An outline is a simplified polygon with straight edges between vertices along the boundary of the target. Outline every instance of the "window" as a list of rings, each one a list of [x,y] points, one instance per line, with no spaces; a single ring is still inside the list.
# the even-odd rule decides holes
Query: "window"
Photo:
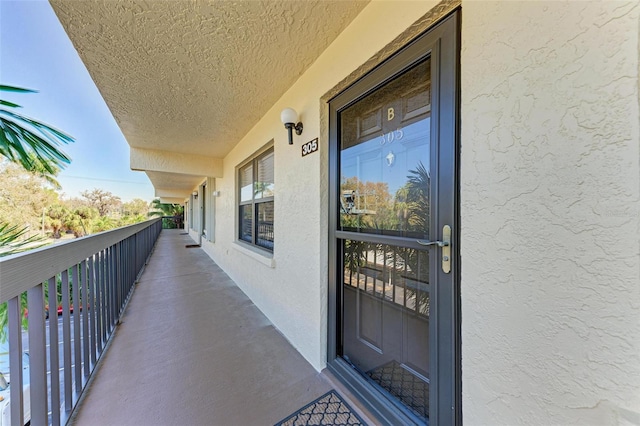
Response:
[[[238,169],[239,195],[239,207],[238,211],[239,217],[238,238],[243,241],[270,251],[274,249],[274,234],[273,230],[274,218],[274,151],[271,147],[269,150],[256,156]]]

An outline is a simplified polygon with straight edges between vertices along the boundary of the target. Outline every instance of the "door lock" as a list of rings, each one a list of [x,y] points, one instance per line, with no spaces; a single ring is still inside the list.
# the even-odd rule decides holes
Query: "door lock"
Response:
[[[426,246],[430,246],[435,245],[443,249],[441,254],[442,260],[442,269],[444,273],[450,273],[451,269],[451,227],[448,225],[444,225],[442,232],[442,241],[430,241],[416,240],[421,245]]]

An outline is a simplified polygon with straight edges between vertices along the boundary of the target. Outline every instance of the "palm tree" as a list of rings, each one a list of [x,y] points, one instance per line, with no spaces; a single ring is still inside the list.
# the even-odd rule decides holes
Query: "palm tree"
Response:
[[[14,162],[21,164],[26,170],[39,172],[44,171],[51,175],[55,175],[57,170],[70,163],[70,158],[58,148],[59,145],[74,142],[73,138],[66,134],[50,126],[12,111],[22,107],[12,102],[0,99],[0,155]],[[0,92],[35,93],[33,90],[4,85],[0,85]]]
[[[11,225],[4,223],[0,223],[0,257],[6,256],[17,253],[40,247],[45,244],[42,240],[40,236],[36,235],[24,238],[28,228],[22,228],[17,225]]]
[[[30,153],[34,166],[33,170],[30,171],[37,176],[45,180],[52,188],[57,190],[61,190],[62,188],[60,184],[56,178],[60,171],[60,167],[50,160],[46,160],[42,159],[38,160],[34,153]]]
[[[183,206],[179,204],[162,203],[158,197],[151,202],[151,210],[148,214],[149,217],[173,217],[173,222],[163,219],[163,227],[170,228],[182,228],[183,212]]]
[[[409,170],[407,186],[408,192],[407,196],[408,206],[408,221],[412,229],[419,230],[429,234],[430,204],[429,194],[430,184],[430,176],[424,165],[420,161],[415,170]]]
[[[60,169],[70,162],[70,159],[65,153],[58,149],[58,145],[73,142],[73,138],[50,126],[12,111],[22,106],[0,98],[0,156],[4,157],[11,161],[22,165],[24,169],[39,174],[56,187],[60,184],[54,179]],[[36,241],[32,240],[22,245],[16,245],[19,240],[24,237],[27,229],[0,223],[0,250],[4,256],[16,252],[16,247],[23,247]],[[36,91],[13,86],[0,85],[0,91],[19,93],[34,93]]]
[[[158,197],[151,202],[151,209],[153,210],[148,213],[149,217],[160,216],[174,216],[179,215],[183,213],[183,206],[179,204],[162,203]]]
[[[52,127],[17,113],[12,110],[22,107],[12,102],[0,99],[0,156],[19,164],[26,170],[40,174],[53,183],[57,183],[53,178],[64,165],[70,163],[70,159],[65,153],[58,149],[58,145],[73,142],[73,138]],[[23,238],[28,229],[0,222],[0,256],[5,256],[32,248],[39,238],[35,237]],[[6,340],[7,310],[7,304],[3,302],[0,306],[0,340]],[[12,86],[0,85],[0,92],[33,93],[36,91]],[[26,297],[24,293],[21,297],[21,306],[25,310],[26,302]],[[23,327],[27,318],[23,316]]]
[[[402,206],[404,210],[403,217],[408,230],[419,232],[429,236],[430,204],[430,175],[423,163],[419,162],[415,170],[409,170],[408,179],[402,193],[405,202]],[[418,314],[429,316],[429,293],[425,290],[428,283],[423,281],[429,277],[428,257],[421,251],[408,248],[400,249],[400,256],[408,278],[412,279],[414,286],[406,286],[407,298],[415,299],[415,308]]]

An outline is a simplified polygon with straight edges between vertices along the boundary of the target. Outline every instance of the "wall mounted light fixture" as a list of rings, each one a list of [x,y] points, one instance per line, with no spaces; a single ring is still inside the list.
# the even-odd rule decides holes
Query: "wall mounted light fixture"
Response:
[[[294,128],[297,135],[301,135],[303,130],[303,126],[302,122],[298,122],[298,117],[297,113],[294,109],[290,108],[285,108],[281,113],[281,120],[285,127],[288,131],[289,143],[291,146],[293,143],[293,136],[292,134]]]
[[[196,191],[195,190],[192,194],[195,200],[196,199],[198,198],[198,192]]]

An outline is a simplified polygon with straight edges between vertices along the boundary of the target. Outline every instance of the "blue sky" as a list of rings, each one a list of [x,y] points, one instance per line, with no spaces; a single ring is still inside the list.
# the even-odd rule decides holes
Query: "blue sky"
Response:
[[[81,191],[97,188],[109,191],[127,201],[138,198],[148,201],[153,199],[153,188],[145,173],[130,171],[129,166],[129,146],[65,32],[48,2],[41,0],[18,1],[0,0],[0,83],[37,90],[37,94],[15,94],[3,92],[2,97],[23,106],[20,113],[43,122],[61,130],[75,138],[75,143],[63,146],[63,150],[71,157],[72,161],[58,177],[65,197],[79,197]]]

